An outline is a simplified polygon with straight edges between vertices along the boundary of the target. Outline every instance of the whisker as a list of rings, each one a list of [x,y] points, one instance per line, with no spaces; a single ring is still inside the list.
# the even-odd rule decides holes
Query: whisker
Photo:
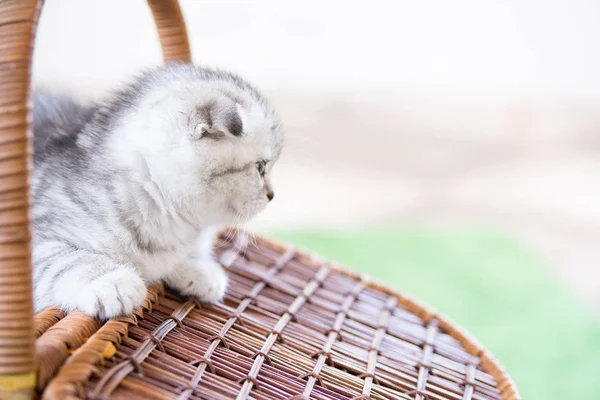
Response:
[[[222,243],[220,247],[224,247],[225,246],[225,242],[230,242],[233,238],[236,232],[236,226],[239,220],[241,215],[240,212],[237,212],[231,225],[226,228],[225,236],[225,240],[224,243]]]
[[[249,245],[253,246],[256,250],[259,250],[257,235],[254,231],[250,231],[249,234]],[[246,224],[250,219],[250,215],[249,212],[246,216]]]

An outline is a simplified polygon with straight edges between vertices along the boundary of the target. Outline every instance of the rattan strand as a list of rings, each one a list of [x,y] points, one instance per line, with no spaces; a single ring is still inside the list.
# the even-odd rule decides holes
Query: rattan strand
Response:
[[[152,12],[158,35],[161,45],[164,62],[191,62],[192,60],[186,25],[182,14],[180,8],[178,0],[146,0]]]
[[[57,307],[50,307],[39,313],[35,315],[34,320],[35,333],[35,337],[38,338],[52,326],[60,320],[65,317],[65,312]]]
[[[30,239],[28,209],[29,203],[28,196],[29,158],[30,150],[28,122],[30,118],[28,106],[31,54],[35,27],[39,16],[39,9],[34,1],[2,1],[0,5],[0,269],[0,377],[12,376],[16,381],[23,380],[19,378],[33,373],[35,367],[33,345],[34,341],[30,260]],[[21,388],[26,391],[31,389]]]
[[[306,254],[260,238],[253,242],[242,232],[233,240],[222,239],[217,246],[217,255],[230,274],[231,284],[223,304],[207,307],[179,297],[159,287],[150,290],[151,298],[137,316],[108,322],[74,352],[44,392],[44,399],[81,398],[172,399],[331,399],[516,400],[519,396],[511,380],[486,351],[446,320],[408,298],[359,276]],[[50,329],[37,340],[49,334]]]

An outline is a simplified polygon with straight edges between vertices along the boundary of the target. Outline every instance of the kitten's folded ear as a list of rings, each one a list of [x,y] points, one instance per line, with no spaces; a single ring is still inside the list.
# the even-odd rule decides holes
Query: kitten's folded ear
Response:
[[[197,139],[205,138],[209,138],[217,140],[225,138],[226,136],[241,137],[243,129],[243,124],[238,107],[238,104],[230,98],[224,96],[216,100],[210,100],[198,106],[196,110],[198,116],[193,119],[197,122],[192,128],[192,136]]]

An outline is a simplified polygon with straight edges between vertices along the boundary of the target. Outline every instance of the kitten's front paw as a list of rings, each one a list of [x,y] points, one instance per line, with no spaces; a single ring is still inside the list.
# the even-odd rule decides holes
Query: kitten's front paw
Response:
[[[222,267],[216,262],[212,260],[197,261],[193,266],[178,267],[174,274],[167,279],[166,283],[179,291],[182,295],[195,297],[204,303],[215,303],[221,301],[225,294],[228,282],[228,278]]]
[[[120,316],[131,314],[134,309],[142,305],[146,298],[147,294],[147,288],[140,276],[132,270],[126,269],[118,269],[107,273],[93,280],[88,284],[83,287],[79,288],[80,297],[74,307],[90,315],[96,316],[100,319],[108,319]]]

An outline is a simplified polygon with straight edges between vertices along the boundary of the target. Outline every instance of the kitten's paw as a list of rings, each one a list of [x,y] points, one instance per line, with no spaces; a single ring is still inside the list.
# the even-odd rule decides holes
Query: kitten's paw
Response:
[[[215,303],[222,300],[226,291],[228,280],[226,273],[218,263],[212,260],[203,260],[201,261],[196,261],[196,265],[187,267],[179,267],[175,273],[166,280],[167,284],[178,290],[183,295],[195,297],[203,303]]]
[[[147,288],[140,276],[135,271],[128,269],[118,269],[109,272],[91,281],[90,283],[79,289],[80,296],[78,304],[74,307],[84,312],[102,319],[108,319],[120,316],[131,314],[134,309],[142,305],[146,298],[147,294]]]

